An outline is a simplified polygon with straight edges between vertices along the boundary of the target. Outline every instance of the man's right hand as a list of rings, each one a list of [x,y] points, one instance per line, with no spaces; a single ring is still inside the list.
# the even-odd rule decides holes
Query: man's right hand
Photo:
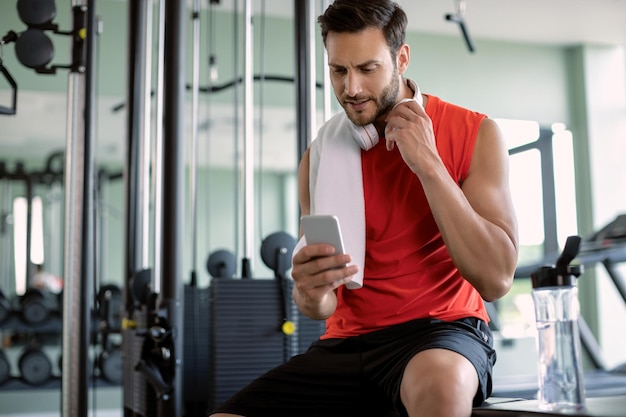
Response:
[[[291,274],[294,280],[293,297],[301,312],[311,318],[318,320],[324,320],[334,313],[336,306],[336,297],[335,290],[340,286],[350,281],[352,276],[358,271],[358,267],[354,265],[346,266],[352,260],[349,255],[343,254],[333,255],[335,250],[332,245],[322,244],[313,244],[302,247],[293,257],[293,266]]]

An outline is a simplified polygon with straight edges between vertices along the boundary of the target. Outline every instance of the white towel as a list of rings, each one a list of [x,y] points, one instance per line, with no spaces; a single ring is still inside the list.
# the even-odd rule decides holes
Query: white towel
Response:
[[[310,155],[309,187],[311,206],[311,214],[330,214],[338,217],[343,237],[345,253],[351,255],[353,264],[359,266],[359,270],[345,286],[349,289],[357,289],[363,287],[363,278],[365,255],[365,213],[361,164],[361,149],[367,150],[379,143],[378,135],[368,134],[369,140],[363,141],[354,134],[355,127],[343,111],[326,122],[320,129],[316,140],[311,144]],[[422,96],[418,87],[412,80],[406,80],[415,93],[413,98],[400,100],[395,106],[413,99],[422,105]],[[303,236],[294,249],[294,255],[306,242]]]
[[[365,219],[361,163],[361,148],[355,140],[345,112],[341,112],[330,119],[319,131],[317,139],[312,143],[310,154],[310,181],[309,188],[311,199],[311,214],[330,214],[338,217],[342,233],[345,252],[353,257],[351,264],[359,265],[359,272],[352,277],[352,281],[346,284],[346,288],[353,289],[361,288],[363,284],[363,276],[365,253]]]

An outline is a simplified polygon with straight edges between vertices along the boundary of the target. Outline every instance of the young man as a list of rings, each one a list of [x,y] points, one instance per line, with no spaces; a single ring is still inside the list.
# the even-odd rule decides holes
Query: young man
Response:
[[[327,122],[301,161],[299,172],[301,214],[337,214],[341,223],[347,254],[339,256],[330,245],[300,245],[293,258],[294,299],[302,313],[314,319],[326,320],[326,333],[309,350],[257,379],[217,410],[216,416],[276,417],[339,416],[470,417],[473,405],[479,405],[491,393],[491,373],[495,358],[483,300],[494,301],[508,292],[512,281],[518,255],[517,226],[508,186],[508,153],[496,124],[485,116],[445,102],[432,95],[421,94],[416,84],[403,78],[410,61],[409,47],[405,42],[406,16],[396,3],[384,0],[336,0],[318,20],[328,55],[332,86],[344,111]]]

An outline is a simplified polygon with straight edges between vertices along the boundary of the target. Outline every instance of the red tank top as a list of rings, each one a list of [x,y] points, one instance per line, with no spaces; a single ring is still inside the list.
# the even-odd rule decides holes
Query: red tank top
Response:
[[[366,222],[366,247],[363,289],[349,290],[342,286],[337,290],[338,304],[335,313],[327,320],[325,333],[322,338],[343,338],[373,331],[418,318],[432,317],[444,320],[452,320],[472,316],[488,321],[488,317],[481,297],[474,287],[462,277],[450,258],[426,200],[421,184],[416,175],[406,166],[397,148],[390,152],[385,149],[385,142],[382,138],[375,147],[361,153]],[[428,96],[426,111],[432,121],[438,150],[451,176],[461,185],[468,172],[480,123],[486,116],[445,102],[434,96]]]

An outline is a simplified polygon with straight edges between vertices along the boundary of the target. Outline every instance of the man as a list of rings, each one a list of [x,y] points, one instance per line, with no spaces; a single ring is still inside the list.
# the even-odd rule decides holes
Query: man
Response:
[[[313,319],[326,320],[326,333],[308,351],[262,376],[217,410],[216,416],[399,416],[470,417],[473,405],[479,405],[491,393],[491,373],[495,358],[483,300],[492,301],[506,294],[511,285],[518,255],[517,226],[508,186],[508,154],[496,123],[485,116],[445,102],[432,95],[421,94],[416,84],[402,78],[410,63],[410,48],[405,42],[406,16],[396,3],[384,0],[337,0],[318,18],[327,52],[333,89],[344,111],[325,124],[303,157],[299,170],[299,194],[302,214],[333,214],[338,210],[344,236],[363,235],[364,256],[357,245],[346,245],[346,254],[335,254],[331,245],[300,245],[293,257],[294,300],[302,312]],[[356,142],[362,142],[356,153],[356,173],[351,157]],[[346,198],[337,199],[337,186]]]

